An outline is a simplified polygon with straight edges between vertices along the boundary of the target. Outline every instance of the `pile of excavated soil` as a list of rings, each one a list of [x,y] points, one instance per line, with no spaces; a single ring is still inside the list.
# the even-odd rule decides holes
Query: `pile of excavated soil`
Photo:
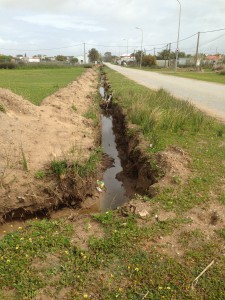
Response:
[[[40,106],[35,106],[28,101],[6,89],[0,89],[0,102],[6,110],[6,113],[0,111],[0,125],[1,131],[0,142],[0,221],[11,211],[18,212],[33,211],[54,205],[62,200],[60,194],[57,190],[57,184],[53,183],[56,178],[49,178],[37,179],[35,175],[41,170],[46,170],[49,166],[52,160],[68,159],[84,162],[89,156],[94,147],[96,136],[96,131],[91,120],[84,117],[85,112],[93,105],[93,99],[92,95],[96,92],[97,84],[97,75],[94,70],[89,69],[76,81],[72,82],[66,87],[59,90],[54,94],[44,99]],[[52,193],[48,191],[52,189]]]

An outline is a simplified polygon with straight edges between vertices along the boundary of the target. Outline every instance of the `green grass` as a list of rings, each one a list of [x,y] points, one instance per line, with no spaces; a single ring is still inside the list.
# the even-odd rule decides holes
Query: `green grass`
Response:
[[[6,113],[6,110],[4,106],[0,103],[0,112]]]
[[[164,207],[169,209],[186,210],[211,198],[210,191],[216,191],[218,199],[222,197],[223,191],[221,180],[225,174],[224,155],[225,151],[224,146],[220,147],[224,140],[225,132],[225,126],[214,119],[207,116],[187,102],[176,99],[169,94],[162,90],[155,92],[136,84],[117,73],[111,70],[107,69],[107,73],[114,91],[114,102],[117,102],[126,112],[128,121],[138,126],[138,130],[142,132],[146,141],[150,146],[146,150],[150,156],[159,151],[165,150],[171,145],[175,146],[184,150],[190,156],[190,167],[192,171],[192,176],[184,187],[177,184],[175,189],[167,189],[152,200],[161,203]]]
[[[105,232],[103,237],[89,236],[87,243],[89,248],[85,250],[72,240],[79,232],[79,228],[65,221],[50,221],[46,220],[29,222],[26,226],[4,236],[0,243],[0,263],[1,277],[0,281],[1,299],[7,299],[7,295],[10,295],[10,300],[32,299],[41,292],[44,300],[46,295],[57,300],[59,295],[64,290],[64,297],[69,300],[80,299],[125,299],[141,300],[146,295],[146,299],[215,299],[222,300],[225,296],[223,285],[224,258],[219,253],[223,247],[219,244],[205,243],[199,248],[190,248],[181,262],[158,251],[147,244],[160,236],[164,236],[172,232],[174,227],[186,223],[185,219],[158,222],[149,227],[144,220],[141,227],[137,217],[130,215],[125,218],[120,216],[115,212],[105,212],[107,213],[88,217],[84,221],[87,225],[85,231],[88,232],[94,221]],[[217,259],[216,264],[199,281],[194,291],[191,288],[191,283],[210,261],[213,257]]]
[[[68,162],[66,159],[62,160],[53,160],[51,163],[51,167],[52,173],[58,175],[56,176],[60,177],[67,174],[72,172],[75,175],[77,175],[82,178],[88,175],[89,175],[95,171],[99,163],[101,158],[102,150],[101,148],[96,148],[90,155],[90,156],[86,161],[86,162],[82,164],[76,161]]]
[[[37,105],[39,105],[44,98],[50,95],[59,89],[65,86],[70,82],[74,80],[83,73],[85,69],[81,67],[67,68],[44,68],[43,69],[37,68],[6,70],[0,69],[0,87],[9,89],[15,93],[22,96],[26,99]]]

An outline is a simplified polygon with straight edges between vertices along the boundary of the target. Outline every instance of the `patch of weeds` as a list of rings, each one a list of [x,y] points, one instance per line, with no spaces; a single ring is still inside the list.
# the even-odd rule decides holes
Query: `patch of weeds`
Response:
[[[100,147],[98,148],[96,148],[95,151],[92,152],[89,158],[86,162],[86,163],[82,165],[76,162],[74,162],[72,168],[74,173],[80,175],[78,176],[83,177],[89,174],[94,172],[96,170],[97,166],[100,161],[102,153],[102,148]]]
[[[99,162],[101,158],[102,152],[102,148],[100,147],[98,148],[97,148],[91,153],[89,158],[88,159],[84,164],[80,164],[80,163],[76,161],[72,162],[68,162],[65,160],[61,160],[57,161],[55,160],[51,162],[51,168],[53,173],[58,175],[60,177],[70,172],[79,176],[80,177],[84,177],[89,174],[95,171]]]
[[[67,168],[68,166],[66,161],[64,160],[57,161],[55,160],[51,162],[51,169],[53,173],[58,175],[59,177],[65,174],[67,170]]]
[[[225,228],[221,229],[216,231],[219,236],[225,239]]]
[[[222,193],[218,198],[219,202],[220,202],[225,205],[225,193]]]
[[[4,106],[0,103],[0,112],[6,113],[6,110]]]
[[[73,104],[71,108],[74,112],[77,112],[77,107]]]
[[[216,133],[218,137],[222,137],[223,136],[225,131],[224,127],[220,127],[222,128],[218,128],[216,132]]]
[[[38,170],[35,174],[36,175],[34,175],[36,179],[42,179],[46,176],[46,172],[42,170]]]
[[[96,114],[91,107],[84,115],[84,117],[88,118],[89,119],[96,120],[97,119],[97,115]]]
[[[179,239],[179,243],[180,243],[184,246],[192,246],[197,243],[198,244],[204,242],[205,238],[204,234],[198,229],[196,229],[192,231],[185,231],[180,234]]]
[[[21,163],[24,171],[28,171],[28,164],[23,148],[23,147],[21,144],[20,151],[21,149],[22,158]]]
[[[180,184],[181,182],[181,180],[179,176],[178,175],[174,175],[173,177],[172,175],[172,182],[176,184]]]
[[[47,278],[43,278],[42,273],[41,275],[31,263],[38,258],[42,262],[48,253],[50,254],[57,255],[64,257],[65,253],[70,245],[70,237],[72,233],[72,227],[62,221],[53,221],[43,220],[41,221],[35,221],[29,222],[26,228],[18,227],[16,231],[5,235],[0,241],[0,266],[1,274],[0,287],[1,291],[14,289],[14,294],[11,299],[15,300],[22,299],[31,299],[36,295],[36,291],[42,288],[48,284]]]

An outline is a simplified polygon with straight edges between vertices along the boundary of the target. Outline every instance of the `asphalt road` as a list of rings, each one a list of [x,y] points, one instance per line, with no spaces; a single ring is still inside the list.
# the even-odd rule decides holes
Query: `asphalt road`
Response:
[[[206,82],[198,80],[177,77],[169,75],[160,74],[155,72],[145,71],[123,67],[106,63],[105,63],[108,67],[124,75],[130,79],[142,85],[155,90],[162,88],[166,90],[176,97],[182,99],[190,101],[193,104],[200,109],[213,116],[225,122],[225,85],[221,84]]]

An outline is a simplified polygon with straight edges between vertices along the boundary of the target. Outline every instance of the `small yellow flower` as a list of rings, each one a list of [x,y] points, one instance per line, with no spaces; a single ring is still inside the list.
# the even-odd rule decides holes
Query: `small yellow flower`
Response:
[[[86,259],[87,257],[88,256],[83,256],[83,259]]]
[[[132,267],[128,266],[128,270],[129,269]]]
[[[28,255],[28,254],[26,254],[25,256],[27,259]]]
[[[29,238],[29,242],[32,242],[32,238]]]
[[[8,260],[5,262],[10,263],[10,259],[6,259]]]
[[[18,227],[19,230],[23,229],[21,228],[23,227]]]
[[[113,278],[115,276],[112,274],[110,274],[111,278]]]
[[[24,237],[21,237],[20,239],[21,241],[24,240]]]
[[[114,233],[117,233],[119,231],[115,230],[114,229]]]
[[[80,275],[78,275],[77,278],[80,278]]]
[[[159,285],[158,289],[161,290],[164,288],[160,286]]]
[[[170,290],[172,288],[168,287],[167,286],[167,290]]]
[[[68,254],[69,253],[66,249],[65,252],[65,254]]]
[[[117,290],[120,292],[122,292],[123,289],[121,287]]]
[[[136,271],[138,272],[139,270],[140,269],[136,267],[135,270]]]
[[[4,229],[3,233],[7,233],[6,232]]]
[[[13,228],[13,225],[10,225],[11,228]]]
[[[84,298],[88,298],[88,294],[85,293],[83,296]]]
[[[19,248],[19,246],[16,246],[16,250],[20,249]]]

